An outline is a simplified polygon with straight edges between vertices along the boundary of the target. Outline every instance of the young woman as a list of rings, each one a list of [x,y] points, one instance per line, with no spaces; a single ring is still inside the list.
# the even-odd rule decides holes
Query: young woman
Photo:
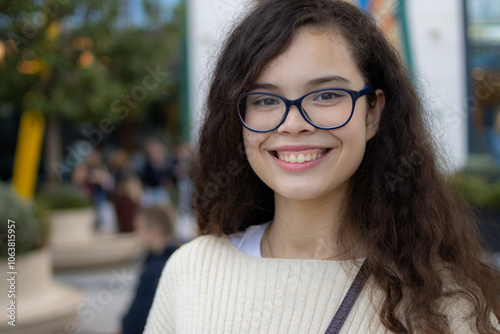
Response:
[[[500,333],[499,271],[486,261],[467,211],[449,188],[438,166],[420,102],[400,58],[371,19],[347,2],[331,0],[263,0],[231,33],[220,55],[208,97],[206,118],[201,131],[194,173],[199,228],[203,236],[182,247],[167,263],[145,333],[316,333],[335,332],[330,325],[341,325],[339,333]]]

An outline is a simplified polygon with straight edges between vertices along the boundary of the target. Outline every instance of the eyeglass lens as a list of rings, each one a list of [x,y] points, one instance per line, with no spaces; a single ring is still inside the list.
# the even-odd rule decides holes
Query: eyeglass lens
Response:
[[[353,101],[351,95],[346,91],[334,89],[330,89],[310,93],[303,98],[301,105],[304,116],[312,123],[320,127],[330,128],[342,125],[349,120],[352,111]],[[275,128],[282,122],[287,110],[286,102],[279,96],[262,93],[248,93],[241,97],[238,106],[238,111],[243,122],[250,128],[260,131],[270,130]]]

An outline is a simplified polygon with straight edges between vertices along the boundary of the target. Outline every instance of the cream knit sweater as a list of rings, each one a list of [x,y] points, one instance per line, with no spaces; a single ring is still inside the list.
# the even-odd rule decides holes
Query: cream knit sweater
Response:
[[[323,334],[354,279],[360,265],[352,261],[330,261],[257,258],[248,255],[234,247],[227,237],[203,236],[185,245],[170,258],[163,273],[144,333],[151,334],[180,333],[178,334],[199,333],[314,333]],[[341,333],[389,333],[380,322],[377,311],[381,298],[380,292],[375,289],[372,281],[368,280],[342,328]],[[462,320],[463,308],[456,303],[450,303],[447,309],[453,320],[453,333],[475,333],[468,324]]]

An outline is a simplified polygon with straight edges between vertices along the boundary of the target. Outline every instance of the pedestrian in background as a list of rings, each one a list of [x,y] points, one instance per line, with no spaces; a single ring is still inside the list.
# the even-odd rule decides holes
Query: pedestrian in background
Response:
[[[140,244],[145,248],[147,255],[143,265],[142,271],[136,291],[132,302],[127,312],[122,321],[122,334],[139,334],[143,332],[147,317],[152,304],[156,289],[165,263],[178,247],[175,237],[174,231],[174,227],[176,216],[175,209],[167,204],[159,205],[157,204],[140,210],[134,220],[134,230],[138,237]]]
[[[111,229],[108,225],[114,224],[114,217],[110,218],[111,209],[109,202],[109,195],[114,187],[114,180],[102,158],[101,152],[94,148],[82,163],[75,167],[72,176],[72,180],[74,184],[84,189],[92,200],[96,213],[96,228],[99,230]]]
[[[112,153],[110,160],[110,170],[115,182],[115,186],[112,193],[112,200],[114,205],[117,221],[118,228],[119,232],[132,232],[134,228],[133,220],[140,206],[142,195],[142,184],[130,159],[128,152],[123,149],[118,149]]]
[[[144,191],[141,206],[147,206],[155,204],[169,203],[171,199],[167,188],[171,188],[174,181],[173,166],[173,160],[170,155],[168,150],[162,143],[155,139],[150,138],[145,141],[144,145],[145,165],[141,177],[144,188]]]

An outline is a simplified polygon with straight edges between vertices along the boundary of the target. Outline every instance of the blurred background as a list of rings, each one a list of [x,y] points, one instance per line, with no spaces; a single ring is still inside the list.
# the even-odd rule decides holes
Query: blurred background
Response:
[[[137,301],[136,292],[147,279],[148,268],[160,267],[169,255],[167,250],[196,236],[194,217],[190,208],[192,195],[188,171],[212,68],[221,43],[228,31],[253,4],[253,0],[15,0],[0,0],[0,269],[1,285],[0,308],[4,310],[16,299],[15,327],[8,324],[9,316],[0,323],[0,333],[121,333],[122,320]],[[428,120],[445,170],[474,209],[484,244],[493,252],[500,252],[500,0],[351,0],[371,15],[400,51],[428,110]],[[8,272],[16,272],[16,297],[8,297],[9,286],[4,278]],[[14,269],[8,247],[9,236],[15,234],[16,244]],[[398,182],[411,168],[402,161],[401,175],[389,175],[388,182]],[[159,220],[158,226],[145,226],[139,217],[149,217]],[[133,333],[132,325],[125,322],[123,333]],[[163,208],[155,213],[147,208]],[[166,235],[162,240],[150,235]],[[158,242],[160,251],[150,246]]]

